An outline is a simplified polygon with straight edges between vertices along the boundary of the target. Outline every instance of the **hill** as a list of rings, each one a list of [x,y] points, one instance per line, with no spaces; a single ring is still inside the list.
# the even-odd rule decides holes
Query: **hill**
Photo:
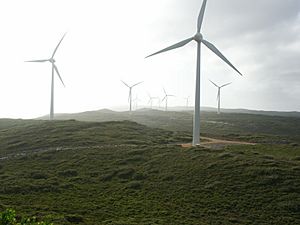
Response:
[[[300,117],[300,112],[298,111],[274,111],[258,110],[254,110],[244,109],[242,108],[232,109],[223,108],[220,110],[224,113],[231,113],[246,114],[265,115],[272,116],[291,117]],[[169,107],[168,106],[169,111],[193,111],[195,107],[189,106],[190,107],[180,106],[173,106]],[[200,108],[202,112],[217,112],[217,109],[213,107],[208,107],[204,106]],[[114,110],[117,111],[126,111],[128,107],[118,107]],[[153,108],[153,109],[158,110],[164,110],[164,108],[154,107]],[[149,110],[146,105],[144,109],[138,109],[141,110]]]
[[[149,127],[128,121],[102,122],[59,121],[19,120],[0,120],[0,155],[5,157],[0,158],[0,209],[13,208],[25,215],[37,215],[45,218],[50,217],[55,224],[124,224],[129,225],[164,224],[280,224],[299,224],[300,194],[300,149],[297,145],[283,144],[259,144],[252,146],[228,146],[220,150],[213,150],[202,148],[182,148],[174,144],[190,138],[185,132],[171,131]]]
[[[241,113],[250,114],[265,115],[272,116],[289,117],[300,117],[300,112],[296,111],[285,111],[287,112],[281,111],[271,111],[257,110],[239,109],[224,109],[222,110],[226,113]]]
[[[158,144],[158,143],[162,144],[172,142],[189,141],[191,137],[187,137],[182,133],[177,133],[156,128],[151,128],[129,121],[115,121],[99,123],[100,122],[82,122],[73,120],[59,121],[25,120],[0,119],[0,154],[12,154],[34,150],[39,151],[50,148],[54,149],[59,149],[62,147],[78,147],[106,145],[123,144]]]
[[[238,113],[223,113],[219,115],[214,112],[209,112],[203,111],[201,115],[201,134],[210,137],[217,137],[259,142],[278,143],[296,142],[296,143],[300,144],[300,118],[294,117],[271,116],[254,114]],[[56,115],[56,119],[61,120],[73,119],[81,121],[95,121],[99,122],[110,121],[117,121],[130,120],[153,128],[157,128],[174,131],[182,131],[192,135],[193,115],[193,111],[173,111],[147,110],[145,109],[132,112],[119,112],[107,110],[92,111],[73,114],[62,114]]]

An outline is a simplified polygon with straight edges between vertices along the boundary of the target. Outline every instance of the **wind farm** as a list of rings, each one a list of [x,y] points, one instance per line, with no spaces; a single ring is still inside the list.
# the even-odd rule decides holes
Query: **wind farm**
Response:
[[[0,82],[0,224],[49,225],[73,224],[102,225],[231,224],[299,224],[300,150],[299,65],[298,60],[300,56],[299,21],[300,3],[296,0],[284,2],[279,0],[227,1],[200,0],[194,1],[108,1],[74,2],[71,7],[69,2],[56,0],[39,2],[15,0],[0,3],[0,18],[3,22],[0,46],[1,71]],[[160,46],[170,46],[152,54]]]

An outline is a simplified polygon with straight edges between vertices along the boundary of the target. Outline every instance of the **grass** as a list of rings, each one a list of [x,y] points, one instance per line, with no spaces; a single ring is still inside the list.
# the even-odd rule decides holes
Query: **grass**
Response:
[[[6,154],[34,150],[43,150],[49,148],[58,149],[62,147],[79,147],[92,146],[106,144],[135,144],[166,143],[180,141],[190,141],[191,137],[177,132],[150,128],[130,121],[126,121],[120,122],[116,121],[100,123],[98,122],[81,122],[73,120],[61,121],[18,120],[8,120],[2,119],[0,122],[0,154]]]
[[[204,136],[217,137],[239,140],[252,141],[263,143],[278,144],[293,143],[300,144],[300,117],[289,117],[273,116],[239,113],[223,113],[219,115],[214,112],[209,112],[203,111],[201,114],[201,131]],[[59,119],[74,119],[82,121],[95,121],[102,122],[114,120],[119,121],[128,120],[143,124],[149,127],[165,129],[166,130],[187,132],[190,136],[192,134],[193,116],[193,112],[189,111],[182,112],[170,111],[166,112],[162,111],[154,110],[135,111],[130,114],[127,112],[117,112],[100,110],[75,114],[64,114],[56,116]]]
[[[290,160],[257,153],[257,149],[244,149],[244,147],[215,151],[198,148],[185,149],[158,145],[151,146],[141,145],[142,146],[104,147],[87,148],[82,150],[53,151],[42,153],[38,153],[22,158],[0,162],[2,166],[0,177],[3,183],[0,189],[1,208],[11,207],[27,215],[36,214],[42,217],[51,214],[57,224],[70,224],[73,217],[85,224],[225,224],[263,224],[267,220],[271,224],[296,224],[300,222],[299,212],[300,206],[300,163],[296,160]]]
[[[115,225],[182,224],[300,224],[300,147],[291,140],[285,143],[275,144],[277,134],[280,140],[287,138],[271,131],[276,129],[269,128],[268,132],[256,130],[248,130],[248,135],[244,134],[245,128],[239,125],[238,118],[234,121],[234,116],[224,115],[225,119],[212,119],[216,121],[236,124],[234,130],[221,123],[211,124],[220,128],[205,128],[209,135],[244,139],[257,137],[261,144],[253,146],[228,146],[221,150],[215,150],[200,148],[182,148],[175,145],[180,142],[190,142],[191,134],[183,129],[175,130],[175,126],[184,122],[180,121],[169,131],[161,128],[166,123],[155,121],[159,128],[151,128],[131,121],[115,122],[81,122],[72,120],[66,121],[14,120],[0,120],[0,156],[10,156],[0,160],[0,211],[12,207],[22,216],[37,216],[41,218],[52,218],[53,224],[92,224]],[[294,132],[298,128],[291,128],[291,137],[297,136]],[[254,123],[261,123],[260,118],[252,117]],[[280,126],[289,126],[294,119],[290,120]]]

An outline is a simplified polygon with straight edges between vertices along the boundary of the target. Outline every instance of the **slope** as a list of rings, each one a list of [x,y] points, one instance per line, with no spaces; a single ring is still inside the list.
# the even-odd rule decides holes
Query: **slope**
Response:
[[[101,123],[70,121],[11,121],[1,121],[1,154],[25,151],[25,154],[0,160],[0,210],[10,207],[14,208],[22,214],[49,217],[57,224],[124,224],[128,225],[165,224],[267,224],[300,224],[299,210],[300,206],[300,148],[296,146],[278,145],[231,146],[219,151],[197,148],[184,149],[172,144],[182,138],[180,133],[150,128],[130,121]],[[7,140],[17,140],[24,144],[11,147],[11,143],[3,144]],[[35,149],[47,151],[31,151]]]
[[[221,138],[227,138],[245,141],[250,141],[276,143],[280,143],[295,142],[300,144],[300,118],[292,117],[271,116],[240,113],[224,113],[219,115],[214,112],[202,112],[201,117],[201,134],[205,136]],[[130,113],[128,112],[118,112],[107,110],[100,110],[73,114],[61,114],[56,116],[56,119],[74,119],[82,121],[96,121],[100,122],[107,121],[115,121],[130,120],[151,127],[174,131],[180,131],[187,132],[190,136],[192,132],[193,114],[191,111],[168,111],[168,112],[156,110],[141,110]]]

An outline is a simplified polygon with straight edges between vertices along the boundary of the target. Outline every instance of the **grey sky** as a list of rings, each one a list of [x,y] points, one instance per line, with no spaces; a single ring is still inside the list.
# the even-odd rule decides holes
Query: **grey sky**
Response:
[[[203,0],[130,0],[126,1],[66,0],[41,1],[33,0],[24,0],[0,1],[0,24],[2,28],[0,47],[1,72],[0,81],[0,98],[1,104],[0,117],[18,117],[29,118],[49,113],[50,95],[50,65],[26,64],[22,61],[48,57],[65,31],[69,32],[57,53],[57,64],[67,87],[64,89],[56,79],[55,88],[55,112],[75,112],[123,105],[127,104],[127,89],[121,85],[120,79],[133,83],[143,80],[145,84],[135,90],[141,100],[140,105],[147,105],[147,92],[154,96],[163,96],[162,86],[177,97],[169,101],[170,105],[184,105],[186,96],[194,97],[196,48],[195,43],[191,43],[183,48],[144,60],[144,56],[194,35],[196,31],[196,20]],[[216,106],[216,90],[207,80],[211,79],[217,83],[234,82],[222,94],[222,106],[230,108],[243,108],[269,110],[300,110],[300,0],[208,0],[202,32],[204,37],[218,47],[221,51],[245,76],[241,78],[229,67],[203,46],[201,88],[201,106]]]
[[[227,91],[227,97],[237,104],[233,106],[237,108],[239,104],[243,107],[248,107],[258,109],[283,110],[300,110],[299,95],[300,97],[300,66],[299,61],[300,57],[300,1],[294,0],[283,1],[269,0],[255,0],[251,1],[229,0],[225,1],[217,0],[208,1],[203,30],[204,37],[211,41],[225,53],[229,52],[226,56],[239,68],[245,75],[245,80],[240,81],[240,87],[235,87],[237,92],[233,92]],[[189,23],[193,23],[195,28],[196,19],[201,1],[195,0],[181,1],[179,3],[173,2],[172,13],[173,22],[168,15],[168,24],[175,23],[177,26],[170,25],[171,28],[165,29],[162,38],[174,40],[174,35],[184,37],[191,34],[191,27]],[[211,76],[215,76],[214,81],[219,79],[211,70],[206,72]],[[213,62],[220,60],[209,53],[209,57],[214,57]],[[218,64],[219,67],[227,66]],[[239,96],[238,100],[235,95]]]

